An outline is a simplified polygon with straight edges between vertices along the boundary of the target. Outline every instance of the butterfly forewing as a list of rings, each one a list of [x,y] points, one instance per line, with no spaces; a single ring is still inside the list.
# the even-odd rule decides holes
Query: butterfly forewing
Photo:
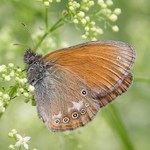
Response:
[[[67,69],[74,73],[84,80],[90,88],[94,91],[103,95],[112,91],[120,84],[130,71],[130,70],[133,65],[135,57],[135,53],[133,48],[127,44],[122,42],[110,41],[98,41],[96,42],[91,42],[75,46],[65,49],[60,50],[49,54],[44,57],[44,61],[45,61],[55,60],[55,63],[60,65],[64,67],[64,69]]]

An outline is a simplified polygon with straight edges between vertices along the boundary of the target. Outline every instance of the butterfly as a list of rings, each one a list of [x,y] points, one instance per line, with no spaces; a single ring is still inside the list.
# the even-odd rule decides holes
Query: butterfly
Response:
[[[118,96],[127,91],[131,84],[133,79],[131,69],[134,63],[135,57],[135,52],[133,48],[128,44],[123,42],[106,40],[107,41],[99,41],[89,42],[58,50],[48,54],[44,57],[34,52],[30,49],[27,50],[24,56],[24,62],[28,65],[27,74],[27,78],[29,83],[35,87],[35,91],[34,95],[37,105],[37,109],[39,117],[43,120],[49,129],[53,131],[61,131],[72,130],[85,125],[92,120],[99,110],[114,100]]]

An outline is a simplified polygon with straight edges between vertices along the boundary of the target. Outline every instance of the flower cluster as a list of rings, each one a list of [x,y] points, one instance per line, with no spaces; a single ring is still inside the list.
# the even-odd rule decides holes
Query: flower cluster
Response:
[[[60,2],[62,1],[60,0],[39,0],[37,1],[43,2],[44,6],[49,7],[50,3],[55,2],[59,3]]]
[[[113,30],[111,31],[117,32],[119,31],[119,27],[114,23],[118,20],[118,17],[121,13],[121,9],[119,8],[112,9],[113,3],[113,1],[111,0],[83,0],[79,1],[73,0],[68,0],[68,4],[66,4],[66,8],[67,9],[63,10],[62,16],[63,14],[64,22],[71,23],[73,23],[76,27],[81,28],[82,32],[82,38],[85,39],[89,38],[91,40],[97,40],[97,38],[98,36],[103,34],[104,32],[104,30],[107,26],[111,28]],[[48,7],[54,0],[39,0],[44,3],[44,6]],[[61,2],[61,0],[55,0],[55,2]]]
[[[101,23],[101,27],[98,25],[102,22],[106,25],[110,26],[114,32],[120,31],[117,25],[110,25],[113,23],[117,21],[118,17],[121,13],[121,9],[119,8],[117,8],[112,11],[110,8],[113,4],[113,1],[111,0],[99,0],[96,2],[92,0],[83,0],[80,2],[75,1],[73,0],[69,0],[68,7],[67,5],[68,18],[68,22],[70,22],[70,20],[73,24],[81,26],[83,30],[82,38],[85,39],[90,38],[90,40],[96,40],[96,37],[99,35],[103,34],[104,27]],[[95,7],[93,10],[93,6]]]
[[[1,86],[4,85],[0,90],[0,115],[5,112],[5,110],[11,99],[12,100],[14,98],[19,96],[22,95],[25,97],[25,101],[28,102],[30,100],[32,100],[34,103],[33,96],[34,87],[28,84],[25,76],[25,72],[20,68],[19,67],[15,67],[14,64],[10,63],[6,66],[7,65],[1,65],[0,68],[0,80]],[[8,82],[13,84],[15,85],[11,86],[7,87],[7,83],[5,82]]]
[[[16,149],[18,146],[19,150],[21,150],[22,147],[20,146],[22,146],[27,150],[29,149],[29,147],[27,143],[28,143],[31,137],[28,136],[24,137],[23,137],[19,134],[18,133],[16,129],[12,129],[8,134],[9,137],[15,140],[16,143],[14,145],[10,144],[8,148],[10,149],[8,150],[18,150]],[[34,148],[33,150],[38,150]]]
[[[74,24],[77,28],[78,30],[80,27],[82,33],[81,37],[84,39],[89,39],[93,41],[96,40],[98,36],[103,34],[106,27],[110,27],[114,32],[118,32],[119,28],[115,23],[118,19],[118,17],[121,13],[121,9],[119,8],[112,9],[113,4],[113,0],[83,0],[79,1],[73,0],[68,0],[68,4],[67,2],[65,8],[62,12],[62,16],[61,16],[59,24],[55,25],[48,29],[53,29],[57,28],[57,26],[60,26],[65,23],[70,23]],[[41,30],[35,34],[34,39],[37,43],[44,37],[44,42],[39,46],[43,46],[42,49],[53,49],[58,48],[61,44],[62,43],[58,43],[58,39],[55,40],[55,37],[50,36],[52,37],[45,38],[44,36],[45,31]],[[48,9],[47,9],[51,2],[63,2],[60,0],[38,0],[43,3],[46,9],[46,18],[47,30],[48,28]]]
[[[121,9],[119,8],[115,8],[113,11],[109,8],[113,5],[113,1],[111,0],[105,0],[107,1],[102,0],[98,0],[98,4],[101,8],[101,9],[100,13],[104,15],[107,19],[113,23],[117,21],[118,19],[118,17],[121,13]],[[108,22],[108,26],[109,24],[114,32],[118,32],[119,31],[119,27],[116,25],[110,25],[112,24]]]

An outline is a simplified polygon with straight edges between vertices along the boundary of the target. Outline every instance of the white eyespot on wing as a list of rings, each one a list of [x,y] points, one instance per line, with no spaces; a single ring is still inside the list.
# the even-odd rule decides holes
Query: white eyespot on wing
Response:
[[[73,112],[72,114],[72,118],[75,119],[76,119],[80,116],[79,115],[77,112]]]
[[[120,61],[121,61],[122,57],[121,59],[121,56],[117,56],[117,60]]]
[[[53,123],[54,125],[58,126],[60,123],[60,119],[55,119]]]
[[[86,96],[87,94],[87,90],[85,89],[84,88],[81,92],[82,97],[83,96]]]
[[[85,103],[85,107],[89,107],[90,104],[89,103]]]
[[[82,108],[80,111],[80,112],[82,115],[86,114],[86,109]]]
[[[68,123],[70,119],[68,117],[64,117],[63,119],[63,123]]]
[[[52,119],[59,118],[63,117],[62,116],[62,114],[59,110],[59,113],[56,115],[52,115]]]
[[[72,110],[76,109],[76,110],[80,111],[80,110],[83,105],[83,101],[77,102],[73,102],[75,101],[72,102],[73,106],[68,108],[68,113]]]

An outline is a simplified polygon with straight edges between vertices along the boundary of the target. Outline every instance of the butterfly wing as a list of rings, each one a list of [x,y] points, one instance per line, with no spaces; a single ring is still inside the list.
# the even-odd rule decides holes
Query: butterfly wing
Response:
[[[113,89],[115,90],[109,93],[104,96],[101,96],[97,95],[97,98],[99,101],[100,108],[105,106],[109,103],[113,101],[116,97],[127,91],[127,90],[130,86],[132,82],[133,78],[132,73],[129,73],[125,78],[116,89]]]
[[[55,65],[50,68],[49,69],[47,73],[47,77],[44,78],[40,84],[35,85],[35,98],[37,101],[38,113],[41,119],[45,122],[48,127],[49,128],[54,131],[59,131],[70,130],[83,126],[93,118],[99,109],[99,102],[93,97],[95,97],[95,93],[91,91],[91,89],[77,76],[71,72],[67,70],[65,70],[58,65]]]
[[[74,129],[84,125],[92,119],[98,111],[100,107],[104,106],[113,100],[119,95],[126,91],[131,84],[132,80],[132,74],[129,72],[134,62],[135,57],[135,53],[132,47],[127,44],[121,42],[107,41],[99,41],[97,42],[92,42],[83,44],[66,49],[63,49],[49,54],[43,57],[43,61],[47,64],[53,62],[53,65],[49,67],[47,77],[43,79],[41,85],[36,88],[35,98],[37,99],[37,103],[39,115],[51,130],[56,131],[61,131]]]
[[[97,93],[101,96],[106,94],[112,91],[119,86],[119,85],[129,73],[133,65],[135,58],[135,52],[133,48],[129,45],[125,43],[117,41],[99,41],[95,42],[91,42],[75,46],[69,48],[56,51],[47,55],[42,59],[45,61],[50,61],[54,60],[56,64],[60,65],[64,69],[68,70],[75,74],[85,81],[85,82],[93,91]]]
[[[99,97],[99,95],[93,91],[77,76],[71,72],[67,70],[63,70],[60,66],[54,65],[49,71],[50,74],[45,78],[43,80],[41,84],[36,87],[35,88],[35,98],[37,101],[38,112],[40,117],[52,131],[59,131],[72,130],[77,128],[83,126],[93,119],[96,114],[100,108],[104,106],[108,103],[115,99],[118,95],[120,95],[127,90],[127,89],[130,85],[132,81],[132,76],[130,72],[128,75],[118,87],[113,91],[109,93],[104,96]]]

